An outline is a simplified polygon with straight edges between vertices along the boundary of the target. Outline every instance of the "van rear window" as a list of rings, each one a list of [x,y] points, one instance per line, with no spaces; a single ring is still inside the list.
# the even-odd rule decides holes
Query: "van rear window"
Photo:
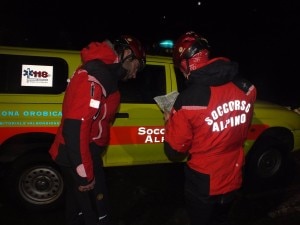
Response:
[[[61,58],[52,57],[30,56],[18,55],[0,54],[0,93],[30,94],[58,94],[64,92],[67,85],[68,73],[68,65],[66,61]]]

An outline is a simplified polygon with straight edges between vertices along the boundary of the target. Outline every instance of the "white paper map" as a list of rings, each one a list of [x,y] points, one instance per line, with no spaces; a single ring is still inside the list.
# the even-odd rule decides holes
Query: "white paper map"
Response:
[[[157,104],[163,112],[168,111],[166,112],[170,112],[177,97],[179,93],[180,92],[175,91],[168,93],[169,94],[154,97],[154,99]]]

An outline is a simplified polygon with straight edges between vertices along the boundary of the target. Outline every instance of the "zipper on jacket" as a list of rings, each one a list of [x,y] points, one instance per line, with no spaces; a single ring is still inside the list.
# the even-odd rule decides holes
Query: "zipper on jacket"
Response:
[[[94,97],[94,92],[95,86],[94,82],[92,82],[90,92],[91,97]]]

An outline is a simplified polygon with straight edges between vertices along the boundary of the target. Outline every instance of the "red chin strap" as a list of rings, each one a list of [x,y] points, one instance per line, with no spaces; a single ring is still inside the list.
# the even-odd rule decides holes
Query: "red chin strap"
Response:
[[[184,73],[188,75],[190,74],[190,72],[198,69],[206,65],[209,60],[209,51],[206,49],[204,49],[202,50],[194,55],[194,56],[188,59],[183,59],[180,64],[180,70]]]

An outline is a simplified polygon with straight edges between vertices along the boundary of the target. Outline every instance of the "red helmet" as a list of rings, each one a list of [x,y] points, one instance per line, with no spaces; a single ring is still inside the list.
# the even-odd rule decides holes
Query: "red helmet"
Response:
[[[129,35],[121,35],[116,41],[115,39],[114,47],[117,53],[121,55],[121,59],[124,60],[123,58],[123,54],[125,49],[131,49],[132,53],[133,54],[129,57],[132,57],[132,59],[138,59],[140,64],[139,70],[143,69],[146,63],[146,56],[145,51],[139,40]]]
[[[173,61],[175,66],[179,67],[183,59],[187,60],[191,58],[196,54],[205,49],[208,50],[209,48],[208,41],[204,38],[192,31],[189,31],[180,37],[176,42],[173,51]]]

